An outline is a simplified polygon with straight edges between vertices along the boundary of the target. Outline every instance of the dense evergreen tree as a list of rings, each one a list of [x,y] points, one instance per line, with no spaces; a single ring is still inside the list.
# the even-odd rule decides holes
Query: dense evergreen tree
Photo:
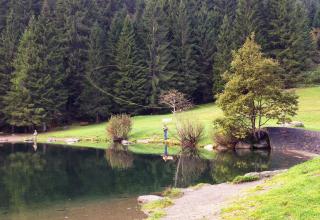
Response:
[[[146,77],[145,70],[141,64],[136,44],[135,39],[134,29],[131,21],[129,15],[124,19],[123,27],[116,46],[115,57],[117,72],[115,88],[115,95],[118,99],[116,100],[119,106],[119,112],[131,112],[136,113],[137,110],[141,109],[141,107],[134,105],[137,104],[143,105],[146,100]]]
[[[320,12],[320,2],[315,0],[147,0],[0,0],[0,109],[0,126],[4,125],[4,121],[17,126],[30,126],[41,122],[56,123],[78,120],[101,120],[118,111],[135,113],[146,112],[144,106],[149,106],[149,111],[158,111],[159,95],[165,90],[176,89],[184,93],[196,103],[210,102],[215,94],[223,90],[225,84],[221,77],[230,67],[232,51],[238,49],[251,32],[255,33],[257,42],[261,45],[262,51],[270,57],[277,59],[284,70],[280,75],[287,87],[295,86],[301,72],[318,63],[318,56],[313,41],[319,44]],[[88,81],[89,74],[95,85]],[[102,65],[104,68],[91,72]],[[33,15],[35,20],[29,22]]]
[[[268,39],[268,44],[265,51],[272,57],[280,61],[280,63],[285,70],[282,77],[287,87],[292,86],[297,77],[298,74],[307,67],[313,49],[313,45],[311,41],[310,31],[306,14],[306,12],[302,4],[297,1],[285,0],[270,0],[268,7],[270,8],[269,27],[267,39]]]
[[[144,29],[144,33],[139,33],[145,36],[146,52],[147,56],[146,61],[148,68],[148,78],[149,84],[148,88],[150,96],[149,101],[150,105],[156,105],[158,101],[161,90],[167,89],[168,87],[167,83],[171,80],[172,74],[169,70],[168,67],[171,60],[171,56],[169,50],[168,51],[169,46],[168,37],[169,30],[167,25],[166,14],[164,11],[164,7],[166,7],[166,0],[151,0],[146,2],[146,6],[143,17]]]
[[[182,0],[178,1],[172,1],[170,13],[172,21],[172,34],[173,38],[170,46],[172,54],[174,58],[171,64],[170,69],[174,74],[172,78],[169,83],[172,87],[190,96],[195,94],[194,93],[197,85],[199,73],[196,63],[196,45],[192,35],[191,18],[188,7],[188,0]]]
[[[6,111],[11,117],[7,118],[9,123],[16,126],[21,126],[21,122],[17,122],[18,120],[25,121],[25,126],[39,125],[41,123],[50,123],[60,121],[65,111],[65,106],[67,98],[66,88],[63,86],[65,78],[63,71],[62,49],[58,47],[56,26],[54,20],[54,15],[52,14],[47,1],[45,1],[42,12],[38,20],[33,19],[30,23],[28,28],[24,35],[19,47],[18,53],[14,65],[15,69],[12,87],[6,98],[7,106]],[[19,101],[10,102],[19,96],[24,97],[24,99],[18,99]],[[15,108],[15,105],[22,107],[20,108]],[[23,114],[17,119],[18,114]],[[33,115],[26,114],[31,112]]]
[[[87,76],[92,82],[88,81],[88,79],[85,81],[84,88],[81,95],[81,110],[84,115],[99,122],[101,118],[106,118],[110,112],[111,106],[110,97],[107,96],[100,91],[99,91],[90,83],[95,83],[101,88],[106,91],[110,91],[110,87],[108,73],[103,70],[105,69],[98,69],[105,66],[107,62],[106,57],[106,35],[97,22],[91,29],[90,37],[88,55],[88,61],[86,67]]]
[[[214,95],[222,91],[224,84],[222,75],[229,69],[232,57],[232,50],[235,49],[234,35],[233,29],[233,25],[231,19],[226,15],[223,20],[223,21],[220,32],[218,36],[217,43],[217,51],[214,57],[213,76],[213,93]]]

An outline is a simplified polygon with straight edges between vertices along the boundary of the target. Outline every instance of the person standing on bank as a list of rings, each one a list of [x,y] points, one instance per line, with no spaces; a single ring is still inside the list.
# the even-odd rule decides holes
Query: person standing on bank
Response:
[[[168,129],[167,125],[164,125],[163,129],[164,133],[164,139],[165,141],[168,140]]]

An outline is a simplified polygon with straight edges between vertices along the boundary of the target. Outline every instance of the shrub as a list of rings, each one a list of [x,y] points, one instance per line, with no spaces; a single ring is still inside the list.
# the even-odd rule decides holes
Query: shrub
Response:
[[[179,119],[176,125],[177,132],[178,138],[182,147],[183,151],[184,150],[196,151],[197,146],[203,136],[204,127],[202,124],[195,120],[185,119]]]
[[[246,182],[251,182],[259,180],[259,177],[255,176],[238,176],[232,181],[234,184],[238,184]]]
[[[132,128],[132,120],[130,116],[125,114],[120,114],[122,115],[115,115],[111,117],[108,123],[107,128],[107,132],[110,138],[114,141],[118,141],[127,140],[129,136],[129,134]]]
[[[227,117],[223,118],[219,118],[214,121],[214,128],[215,132],[213,136],[213,140],[216,145],[230,148],[234,148],[237,143],[242,140],[250,140],[251,142],[252,136],[250,132],[251,132],[244,124],[243,120],[236,118],[232,118]]]

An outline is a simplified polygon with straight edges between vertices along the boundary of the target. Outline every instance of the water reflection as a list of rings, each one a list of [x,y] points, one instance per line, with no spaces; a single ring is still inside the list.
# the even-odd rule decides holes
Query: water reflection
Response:
[[[207,169],[208,165],[208,161],[205,160],[200,158],[199,154],[194,152],[195,153],[190,154],[189,152],[182,151],[179,156],[175,174],[175,187],[186,187],[196,183],[203,174],[203,172]]]
[[[132,153],[128,151],[128,147],[120,144],[121,143],[112,143],[110,147],[106,150],[106,158],[108,162],[109,165],[114,169],[118,169],[123,170],[131,168],[133,166],[134,158],[133,154]]]
[[[105,199],[114,198],[129,197],[161,191],[168,186],[186,187],[200,183],[219,183],[232,180],[236,176],[249,172],[275,169],[286,168],[305,160],[305,158],[298,158],[284,152],[266,151],[243,151],[218,153],[213,160],[203,160],[198,153],[185,151],[169,160],[163,161],[162,156],[152,155],[137,155],[130,153],[126,147],[119,145],[113,145],[107,150],[76,148],[38,144],[35,152],[33,144],[6,144],[0,148],[0,220],[4,212],[16,212],[24,209],[32,210],[36,207],[51,207],[51,203],[63,204],[67,202],[85,198],[88,202],[93,197],[101,197]],[[164,146],[164,155],[170,156],[168,146]]]

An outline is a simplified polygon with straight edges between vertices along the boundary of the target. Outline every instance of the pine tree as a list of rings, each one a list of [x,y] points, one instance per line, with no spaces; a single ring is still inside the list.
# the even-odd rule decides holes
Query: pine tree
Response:
[[[79,111],[80,105],[80,97],[84,87],[85,65],[88,59],[88,40],[90,33],[90,27],[96,19],[94,12],[96,11],[95,5],[93,1],[77,0],[58,0],[57,5],[57,12],[59,17],[60,25],[64,33],[63,40],[64,48],[65,70],[67,77],[65,86],[68,88],[68,96],[67,109],[70,119],[81,117],[81,112]]]
[[[171,52],[174,58],[170,69],[174,74],[172,78],[169,83],[171,87],[176,89],[181,92],[190,96],[194,95],[195,89],[196,89],[199,75],[199,70],[196,64],[196,47],[195,40],[192,35],[191,18],[188,8],[187,0],[181,0],[177,2],[172,2],[170,13],[171,15],[171,23],[173,26],[171,27],[172,33],[173,38],[170,46]]]
[[[239,0],[236,12],[235,27],[235,33],[236,39],[234,39],[236,42],[238,47],[242,46],[247,37],[252,33],[255,33],[257,42],[262,45],[265,42],[263,30],[265,20],[264,19],[264,14],[265,8],[262,0]]]
[[[32,19],[27,30],[24,35],[19,47],[18,53],[14,65],[15,69],[12,87],[6,98],[7,107],[5,111],[8,116],[8,122],[13,125],[18,126],[22,125],[17,121],[16,116],[20,114],[21,116],[19,119],[26,122],[23,126],[39,125],[40,122],[45,123],[59,122],[61,117],[65,111],[65,106],[67,97],[66,90],[63,86],[65,77],[62,67],[63,67],[62,52],[58,46],[57,37],[58,32],[54,22],[54,17],[52,14],[47,1],[45,1],[43,7],[42,12],[38,20]],[[21,108],[14,109],[14,105],[21,106]],[[23,113],[33,113],[34,115],[29,116]],[[20,94],[24,99],[17,98]],[[22,117],[31,117],[25,118]]]
[[[232,22],[228,16],[225,16],[221,28],[217,41],[217,51],[214,56],[213,75],[213,94],[215,95],[223,90],[224,83],[222,75],[229,69],[232,57],[232,50],[235,49],[234,37],[234,33],[232,27],[233,27]]]
[[[172,74],[169,70],[169,64],[171,61],[171,55],[168,49],[169,47],[168,37],[169,33],[167,17],[169,15],[165,13],[164,9],[167,5],[165,0],[151,0],[146,2],[145,10],[143,15],[143,19],[144,29],[143,33],[139,33],[145,40],[146,57],[146,61],[148,69],[148,94],[150,94],[149,103],[152,105],[157,105],[160,94],[162,90],[168,89],[168,82],[171,80]]]
[[[136,106],[135,104],[141,105],[145,104],[146,98],[146,75],[143,67],[140,62],[141,58],[139,57],[135,41],[135,35],[132,23],[128,15],[124,21],[123,26],[116,48],[115,58],[117,69],[117,81],[115,85],[115,94],[116,98],[122,98],[120,99],[115,99],[118,103],[120,112],[126,112],[137,113],[140,107]]]
[[[35,125],[39,125],[44,117],[45,113],[43,108],[39,108],[35,106],[34,101],[31,96],[31,92],[29,86],[29,82],[34,81],[31,83],[42,83],[42,80],[33,77],[33,73],[36,73],[38,65],[32,61],[37,61],[38,57],[36,56],[40,53],[40,49],[38,46],[37,48],[35,31],[36,27],[36,22],[33,18],[30,23],[28,28],[24,34],[19,45],[17,57],[14,64],[15,70],[14,76],[12,80],[12,85],[10,90],[4,100],[6,105],[4,111],[7,121],[11,125],[20,127],[30,127]]]
[[[94,72],[94,70],[104,66],[107,64],[106,55],[106,35],[98,23],[96,23],[91,29],[89,44],[88,56],[88,60],[86,68],[87,77],[100,88],[106,91],[111,92],[110,88],[111,86],[109,77],[108,72],[103,69]],[[91,119],[95,119],[97,123],[102,119],[110,116],[111,112],[111,99],[96,88],[87,80],[84,85],[84,89],[81,95],[81,108],[82,114]]]
[[[270,12],[268,24],[269,24],[268,36],[268,44],[266,47],[267,54],[279,61],[281,65],[285,70],[283,73],[282,77],[287,87],[292,87],[299,73],[307,67],[308,63],[310,63],[310,57],[315,46],[312,44],[311,39],[306,12],[302,4],[297,1],[283,0],[276,1],[274,0],[270,0],[269,4]]]
[[[197,66],[199,73],[196,92],[194,97],[195,101],[200,103],[212,101],[212,79],[213,57],[215,52],[217,36],[217,31],[218,27],[214,27],[215,22],[214,11],[209,9],[209,7],[207,3],[203,1],[194,1],[194,7],[196,7],[196,11],[194,13],[195,21],[192,28],[194,31],[193,33],[195,41],[197,54],[196,58]]]

